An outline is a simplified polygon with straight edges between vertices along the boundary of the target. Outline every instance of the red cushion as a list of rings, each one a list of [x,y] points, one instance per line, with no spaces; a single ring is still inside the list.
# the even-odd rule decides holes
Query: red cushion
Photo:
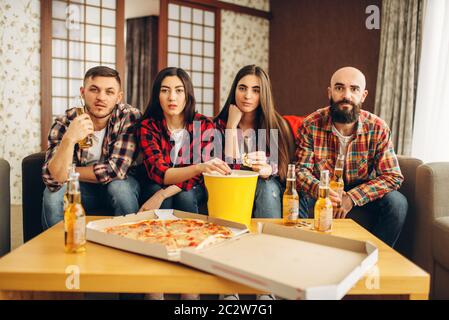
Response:
[[[301,116],[291,115],[283,115],[284,119],[289,123],[293,133],[296,136],[298,129],[301,125],[302,124],[305,117]]]

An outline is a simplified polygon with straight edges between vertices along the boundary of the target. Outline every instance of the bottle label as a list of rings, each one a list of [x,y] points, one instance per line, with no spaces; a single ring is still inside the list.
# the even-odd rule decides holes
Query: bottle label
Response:
[[[63,205],[64,212],[65,212],[68,206],[69,202],[67,197],[67,193],[64,193],[63,202],[64,207]]]
[[[298,219],[299,213],[299,204],[297,200],[293,199],[288,199],[290,200],[284,201],[284,211],[286,214],[286,219],[290,221],[295,221]]]
[[[333,211],[332,207],[328,208],[323,208],[320,213],[319,230],[322,231],[327,231],[331,229],[332,223]]]
[[[86,239],[86,220],[85,216],[81,216],[83,217],[78,217],[75,222],[73,231],[74,233],[73,237],[75,245],[79,245],[85,243]]]

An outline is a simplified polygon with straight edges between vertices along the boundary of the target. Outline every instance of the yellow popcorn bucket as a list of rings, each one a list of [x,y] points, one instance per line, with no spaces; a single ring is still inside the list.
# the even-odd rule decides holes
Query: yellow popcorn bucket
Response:
[[[253,171],[237,170],[232,170],[232,174],[227,176],[216,174],[203,173],[205,184],[208,194],[208,204],[207,202],[209,216],[232,221],[245,224],[249,228],[251,221],[255,192],[259,173]]]

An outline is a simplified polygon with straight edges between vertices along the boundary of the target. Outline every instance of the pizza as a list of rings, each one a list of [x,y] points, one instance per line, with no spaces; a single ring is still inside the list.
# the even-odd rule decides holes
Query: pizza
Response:
[[[224,239],[233,237],[232,231],[229,228],[205,221],[197,219],[185,219],[165,220],[153,219],[119,225],[105,228],[104,232],[121,236],[127,238],[143,241],[149,243],[158,243],[166,246],[168,250],[175,250],[188,247],[195,247],[211,236]]]

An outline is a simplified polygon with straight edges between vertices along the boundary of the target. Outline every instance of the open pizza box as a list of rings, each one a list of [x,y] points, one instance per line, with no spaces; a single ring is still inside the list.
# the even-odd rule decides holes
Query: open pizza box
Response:
[[[228,240],[213,246],[200,249],[188,248],[181,251],[181,263],[194,267],[245,285],[289,299],[341,299],[378,261],[378,249],[369,242],[359,241],[334,236],[326,234],[268,223],[260,223],[258,227],[258,233],[245,234],[240,237]]]
[[[353,240],[316,232],[269,223],[259,223],[257,233],[249,233],[245,225],[201,215],[170,210],[153,210],[147,212],[93,221],[87,225],[87,240],[124,250],[172,261],[176,261],[245,285],[289,299],[340,299],[378,262],[378,249],[369,242]],[[147,243],[105,233],[103,228],[148,219],[173,219],[173,215],[178,218],[191,218],[205,220],[230,228],[234,237],[217,243],[174,251],[168,251],[164,245]]]
[[[165,245],[154,243],[148,243],[123,237],[118,235],[110,234],[103,232],[105,228],[128,223],[133,223],[150,219],[161,219],[165,220],[189,218],[203,220],[227,227],[232,231],[233,237],[237,237],[249,231],[246,225],[203,215],[185,212],[169,209],[157,209],[138,213],[92,221],[87,224],[86,229],[86,234],[87,240],[108,246],[140,254],[154,257],[172,261],[180,261],[180,250],[167,250]],[[207,244],[205,240],[204,244],[200,244],[199,247]]]

